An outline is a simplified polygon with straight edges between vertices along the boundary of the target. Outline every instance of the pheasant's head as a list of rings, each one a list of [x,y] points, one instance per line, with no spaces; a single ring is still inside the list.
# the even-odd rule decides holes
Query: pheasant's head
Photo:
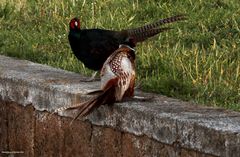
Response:
[[[80,30],[80,20],[79,19],[75,17],[75,18],[72,19],[69,24],[70,28],[70,30]]]

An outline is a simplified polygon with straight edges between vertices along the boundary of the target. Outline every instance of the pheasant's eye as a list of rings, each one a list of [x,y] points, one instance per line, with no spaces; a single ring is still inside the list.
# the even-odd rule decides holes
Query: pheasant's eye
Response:
[[[74,23],[77,28],[78,26],[78,22],[76,20]]]
[[[69,25],[70,23],[70,29],[74,30],[79,29],[80,29],[80,22],[78,18],[74,18],[70,21]]]

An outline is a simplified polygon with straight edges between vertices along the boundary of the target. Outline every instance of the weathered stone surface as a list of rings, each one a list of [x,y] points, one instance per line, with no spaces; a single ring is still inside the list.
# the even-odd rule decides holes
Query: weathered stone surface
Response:
[[[159,143],[157,144],[153,144],[154,142],[145,136],[141,137],[137,137],[131,134],[123,134],[123,156],[126,157],[134,157],[138,156],[145,157],[152,156],[156,157],[158,156],[165,157],[169,157],[169,154],[167,149],[164,149],[164,145]]]
[[[202,153],[194,151],[183,149],[182,149],[179,155],[179,157],[215,157],[212,155],[202,154]]]
[[[114,130],[110,128],[94,127],[93,126],[92,134],[91,143],[94,157],[121,157],[121,150],[122,146],[121,139],[121,132]]]
[[[239,156],[240,152],[240,113],[226,110],[200,106],[158,95],[136,92],[140,95],[154,95],[154,100],[145,102],[131,102],[117,103],[112,106],[102,106],[86,118],[93,125],[108,127],[116,130],[130,133],[139,136],[145,136],[167,145],[176,145],[180,148],[188,149],[209,154],[220,156]],[[36,64],[28,61],[17,60],[8,57],[0,56],[0,98],[4,101],[12,101],[25,106],[29,104],[39,111],[45,110],[50,111],[59,107],[86,100],[89,96],[85,95],[86,92],[99,88],[99,82],[80,82],[81,76],[77,74],[58,69],[52,68],[45,65]],[[60,123],[58,118],[47,120],[41,119],[47,114],[38,112],[36,116],[36,135],[41,137],[36,142],[43,146],[44,150],[49,151],[53,149],[59,150],[60,143],[64,141],[63,136],[65,136],[62,129],[62,123]],[[70,117],[74,116],[72,112],[64,112],[58,114],[63,116]],[[56,147],[48,149],[46,145],[50,143],[54,143]],[[55,131],[55,134],[48,134],[49,131]],[[60,155],[56,152],[52,152],[51,155]],[[121,148],[116,148],[115,153]],[[170,152],[176,153],[176,150]],[[69,148],[64,149],[71,151]],[[35,153],[39,152],[37,149]]]
[[[73,122],[70,126],[72,119],[66,117],[61,119],[62,121],[61,128],[62,126],[63,135],[64,139],[63,143],[64,143],[63,147],[62,156],[71,157],[81,156],[82,157],[89,157],[93,156],[92,151],[91,141],[92,135],[92,127],[90,123],[79,121],[73,121]]]
[[[0,100],[0,152],[4,151],[8,151],[9,150],[8,141],[8,118],[7,120],[8,116],[8,107],[6,103]],[[1,153],[0,155],[1,157]]]
[[[49,113],[43,112],[36,112],[36,118],[34,144],[34,152],[35,156],[44,157],[53,156],[61,156],[62,154],[62,148],[64,143],[63,140],[63,133],[61,127],[62,124],[61,123],[60,117],[59,117],[55,115],[50,115]]]
[[[30,157],[34,156],[33,148],[34,142],[34,113],[33,108],[32,106],[26,107],[21,106],[21,108],[15,103],[12,103],[8,104],[8,139],[9,151],[18,152],[19,152],[18,156]],[[24,112],[21,111],[25,110],[24,111]]]
[[[70,125],[72,119],[65,117],[59,117],[45,113],[39,112],[42,114],[34,114],[37,116],[33,120],[37,119],[35,123],[37,124],[38,119],[40,118],[41,123],[37,125],[34,125],[34,136],[27,137],[27,139],[33,138],[34,144],[27,142],[20,143],[20,145],[24,145],[24,148],[29,148],[30,150],[34,150],[34,156],[76,156],[91,157],[95,156],[97,157],[101,156],[108,157],[114,156],[129,157],[134,156],[155,157],[188,157],[214,157],[211,155],[207,155],[203,153],[192,150],[188,150],[180,147],[179,143],[175,143],[172,145],[168,145],[161,143],[146,136],[138,136],[111,128],[95,126],[86,121],[75,121]],[[14,104],[14,110],[17,110],[19,114],[22,118],[19,122],[25,121],[29,120],[29,116],[22,116],[30,114],[27,109],[21,105]],[[26,137],[28,133],[18,132],[13,132],[13,137],[19,137],[23,136]],[[28,149],[24,153],[18,154],[14,154],[14,156],[33,156],[28,154]],[[13,103],[5,103],[5,107],[13,105]],[[0,154],[4,157],[10,154]],[[59,125],[56,128],[56,120]],[[6,145],[10,145],[8,139]],[[11,144],[16,145],[16,142]],[[11,148],[10,152],[14,150]]]
[[[51,111],[61,106],[67,105],[78,102],[79,100],[84,99],[81,94],[88,92],[89,87],[88,83],[80,83],[80,80],[82,77],[75,73],[69,72],[63,70],[47,67],[49,66],[34,63],[22,60],[15,60],[11,58],[0,56],[0,77],[1,81],[0,86],[0,96],[3,100],[14,101],[25,106],[31,103],[37,110],[42,111],[44,110]],[[98,83],[96,82],[90,85],[94,90],[94,87],[98,87]]]
[[[125,157],[134,157],[138,156],[145,157],[213,157],[213,155],[208,155],[198,152],[181,148],[177,143],[170,146],[171,145],[166,145],[158,142],[147,137],[148,136],[144,136],[138,137],[131,134],[125,133],[123,135],[123,151],[122,149],[123,155]]]

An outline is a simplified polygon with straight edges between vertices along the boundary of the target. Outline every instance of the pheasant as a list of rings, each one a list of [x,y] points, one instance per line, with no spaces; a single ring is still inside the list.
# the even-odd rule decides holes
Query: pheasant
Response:
[[[135,41],[135,45],[136,44],[145,40],[159,33],[171,29],[168,27],[160,28],[161,25],[178,21],[184,20],[187,18],[183,15],[173,16],[168,18],[162,19],[156,22],[149,24],[143,26],[138,28],[132,29],[127,29],[119,31],[99,29],[80,29],[80,22],[78,18],[74,18],[69,22],[70,29],[68,37],[71,48],[75,56],[88,68],[97,71],[99,71],[102,67],[107,58],[117,49],[119,45],[125,42],[129,42],[131,40]]]
[[[101,105],[108,104],[110,105],[117,101],[121,101],[124,98],[132,98],[134,95],[135,73],[135,50],[129,46],[127,45],[120,45],[119,48],[110,55],[105,62],[101,70],[101,90],[99,91],[97,96],[85,102],[68,107],[64,107],[57,110],[54,112],[58,112],[63,110],[78,109],[79,109],[79,113],[74,119],[74,120],[79,117],[83,117],[87,115],[92,112],[95,108],[97,108]]]

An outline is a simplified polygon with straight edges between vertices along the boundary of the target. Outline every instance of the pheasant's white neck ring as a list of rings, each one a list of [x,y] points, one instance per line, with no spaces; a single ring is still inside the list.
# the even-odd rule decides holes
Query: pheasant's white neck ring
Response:
[[[126,47],[130,49],[135,52],[135,49],[134,49],[128,45],[124,44],[120,44],[119,47],[119,48],[124,47]]]

